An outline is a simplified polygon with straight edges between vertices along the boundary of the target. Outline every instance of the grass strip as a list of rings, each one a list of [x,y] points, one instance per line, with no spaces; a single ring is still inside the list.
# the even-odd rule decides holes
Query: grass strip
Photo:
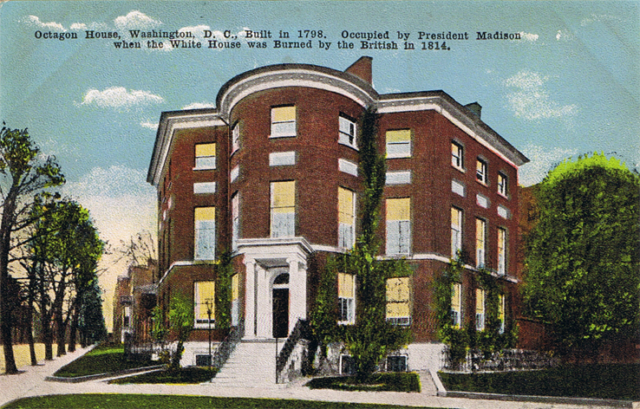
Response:
[[[367,383],[358,383],[355,377],[351,376],[345,377],[337,377],[317,378],[312,380],[305,385],[312,389],[329,389],[351,391],[385,391],[408,392],[420,392],[420,382],[418,374],[414,373],[386,373],[373,375]]]
[[[447,390],[522,395],[554,396],[628,400],[640,400],[640,364],[593,364],[589,365],[566,365],[546,370],[534,371],[470,374],[438,373]]]
[[[26,398],[11,403],[3,408],[8,409],[31,409],[36,408],[59,409],[132,409],[162,408],[183,409],[268,409],[384,409],[397,409],[405,406],[334,402],[325,402],[294,400],[208,397],[169,395],[102,394],[101,394],[80,394],[76,395],[60,395]]]
[[[53,376],[68,378],[117,372],[130,369],[154,365],[155,363],[149,359],[131,360],[126,360],[124,354],[124,346],[120,345],[100,345],[81,357],[66,365],[57,371]]]
[[[215,375],[217,371],[215,369],[186,367],[176,371],[169,371],[165,370],[161,371],[156,371],[140,375],[121,378],[110,381],[109,383],[116,384],[196,384],[210,381]]]

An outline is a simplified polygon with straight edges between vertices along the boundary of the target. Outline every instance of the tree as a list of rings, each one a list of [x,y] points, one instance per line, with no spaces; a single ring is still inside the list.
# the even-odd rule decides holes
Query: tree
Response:
[[[386,286],[388,277],[409,276],[412,272],[404,260],[378,261],[377,257],[379,250],[377,235],[379,225],[381,201],[385,183],[386,166],[384,156],[379,155],[376,142],[378,117],[375,111],[367,110],[363,118],[361,130],[360,164],[364,181],[364,190],[361,201],[359,220],[361,232],[353,249],[343,256],[329,262],[321,280],[318,297],[311,315],[312,330],[325,351],[327,342],[342,341],[353,359],[358,382],[366,382],[376,369],[378,364],[388,353],[398,349],[409,342],[410,334],[408,330],[390,324],[386,319]],[[338,271],[354,275],[356,279],[356,322],[352,325],[337,327],[337,319],[335,285]]]
[[[61,185],[65,180],[59,166],[52,157],[42,158],[39,149],[33,142],[27,130],[11,129],[4,126],[0,131],[0,194],[2,198],[2,217],[0,223],[0,330],[4,351],[6,374],[17,373],[17,369],[12,347],[12,331],[11,306],[9,302],[8,289],[10,254],[12,250],[25,244],[17,239],[19,232],[33,222],[29,217],[30,208],[33,203],[31,196],[43,189]]]
[[[639,268],[640,230],[640,178],[637,172],[631,172],[615,158],[607,159],[602,153],[563,162],[550,172],[537,189],[536,197],[539,217],[527,240],[526,274],[523,294],[529,314],[552,324],[565,352],[574,348],[594,351],[604,342],[637,334],[640,321],[640,272]]]
[[[149,260],[157,260],[156,253],[156,243],[154,237],[151,232],[145,230],[130,237],[127,241],[123,240],[120,241],[120,245],[115,250],[115,252],[118,256],[116,262],[123,260],[125,260],[132,264],[141,266],[147,264]]]
[[[194,313],[192,305],[188,299],[182,295],[173,296],[170,302],[169,317],[169,325],[170,329],[174,334],[177,340],[177,345],[176,350],[172,357],[169,370],[176,370],[180,369],[180,363],[184,349],[184,344],[187,340],[193,329],[194,319]]]

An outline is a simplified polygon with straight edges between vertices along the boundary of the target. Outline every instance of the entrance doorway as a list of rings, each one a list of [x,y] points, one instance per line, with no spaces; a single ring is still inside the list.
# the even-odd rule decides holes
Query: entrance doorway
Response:
[[[274,281],[272,294],[273,300],[273,311],[272,320],[273,326],[272,333],[274,338],[286,338],[288,335],[289,317],[289,290],[288,286],[289,282],[289,274],[285,273],[279,275]]]

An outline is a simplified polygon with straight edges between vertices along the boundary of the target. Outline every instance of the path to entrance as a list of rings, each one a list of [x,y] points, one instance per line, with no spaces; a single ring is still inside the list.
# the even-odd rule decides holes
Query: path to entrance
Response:
[[[425,388],[425,393],[369,392],[350,392],[326,390],[310,390],[299,383],[288,387],[278,388],[224,387],[211,384],[187,385],[110,385],[103,380],[99,380],[73,384],[68,383],[46,382],[45,377],[50,376],[60,368],[88,351],[89,347],[38,366],[21,368],[23,372],[17,375],[0,375],[0,407],[19,398],[42,395],[94,393],[159,394],[231,397],[263,398],[365,403],[376,403],[396,405],[459,408],[506,409],[563,409],[596,408],[596,406],[524,402],[509,402],[455,398],[446,398],[434,396],[430,388]]]

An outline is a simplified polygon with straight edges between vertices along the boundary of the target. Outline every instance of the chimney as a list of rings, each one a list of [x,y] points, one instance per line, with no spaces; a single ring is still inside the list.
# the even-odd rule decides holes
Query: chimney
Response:
[[[372,85],[372,57],[363,56],[346,69],[345,72],[352,74],[362,79]]]
[[[482,106],[476,102],[473,102],[464,106],[479,118],[481,117],[481,114]]]

